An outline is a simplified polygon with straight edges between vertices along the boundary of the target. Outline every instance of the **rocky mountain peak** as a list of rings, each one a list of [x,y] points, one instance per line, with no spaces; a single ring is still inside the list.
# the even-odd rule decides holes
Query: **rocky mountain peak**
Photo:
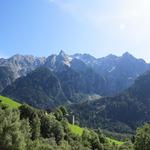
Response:
[[[80,59],[82,61],[86,64],[88,64],[96,62],[97,59],[89,54],[84,53],[86,54],[77,54],[79,53],[72,55],[71,57],[76,59]]]
[[[60,51],[58,56],[65,57],[68,55],[65,53],[66,52],[62,50]]]
[[[108,54],[110,55],[106,56],[107,58],[112,59],[117,58],[117,56],[112,54]]]
[[[122,56],[122,57],[131,58],[136,58],[128,52],[125,52]]]
[[[72,58],[68,55],[67,55],[62,49],[56,59],[56,62],[58,66],[66,65],[70,67],[70,63],[72,60]]]

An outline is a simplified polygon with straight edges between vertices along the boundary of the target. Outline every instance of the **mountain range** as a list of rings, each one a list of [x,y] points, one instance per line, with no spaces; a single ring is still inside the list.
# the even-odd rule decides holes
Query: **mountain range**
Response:
[[[88,100],[92,100],[99,99],[100,97],[116,95],[129,87],[133,84],[136,78],[146,72],[150,67],[144,60],[135,58],[135,57],[128,53],[123,54],[120,58],[112,54],[102,58],[96,58],[88,54],[81,54],[67,55],[64,51],[60,51],[58,55],[54,54],[46,58],[44,57],[36,57],[28,55],[23,56],[18,54],[8,59],[0,58],[0,73],[1,77],[0,82],[0,90],[3,95],[10,97],[18,101],[22,101],[30,104],[36,107],[45,108],[52,108],[59,105],[67,104],[71,104],[83,102]]]
[[[76,123],[78,123],[82,126],[93,128],[99,128],[99,127],[108,131],[121,133],[133,134],[136,128],[146,122],[150,122],[150,113],[149,109],[150,105],[150,65],[142,59],[138,59],[128,53],[125,53],[119,57],[111,54],[102,58],[96,58],[88,54],[80,54],[68,55],[63,50],[58,55],[54,54],[47,57],[36,57],[28,55],[23,56],[18,54],[7,59],[1,58],[0,61],[0,94],[11,98],[21,103],[26,103],[32,106],[43,109],[52,110],[61,105],[66,105],[75,116]]]

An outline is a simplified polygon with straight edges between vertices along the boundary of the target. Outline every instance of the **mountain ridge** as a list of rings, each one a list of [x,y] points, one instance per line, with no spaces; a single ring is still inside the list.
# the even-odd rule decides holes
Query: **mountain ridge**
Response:
[[[137,77],[145,72],[150,69],[150,65],[145,62],[144,60],[135,58],[135,57],[128,53],[124,53],[120,58],[116,56],[111,54],[105,57],[101,58],[96,58],[88,54],[81,54],[69,55],[65,53],[62,49],[58,55],[54,54],[46,58],[44,57],[35,57],[31,55],[15,55],[8,59],[0,59],[0,74],[6,74],[1,77],[0,88],[1,92],[8,86],[14,83],[18,78],[27,76],[35,70],[41,67],[45,67],[51,70],[58,78],[61,85],[68,100],[78,101],[79,98],[84,99],[80,97],[90,94],[91,95],[107,96],[114,95],[126,89],[132,85]],[[2,71],[5,69],[1,67],[7,67],[6,71]],[[2,83],[4,79],[6,82],[6,84]],[[6,73],[8,76],[7,78]]]

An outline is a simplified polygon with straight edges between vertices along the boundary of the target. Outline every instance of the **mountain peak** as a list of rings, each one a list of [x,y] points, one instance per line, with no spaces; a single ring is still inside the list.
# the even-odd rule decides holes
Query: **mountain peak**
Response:
[[[59,54],[59,56],[64,56],[62,57],[66,56],[66,54],[62,49]]]
[[[22,57],[24,56],[20,54],[16,54],[12,56],[11,55],[10,59],[13,58],[17,58]]]
[[[112,54],[108,54],[110,55],[105,56],[110,59],[110,58],[114,59],[112,58],[117,58],[117,56]]]
[[[123,57],[133,57],[129,52],[125,52],[122,56]]]

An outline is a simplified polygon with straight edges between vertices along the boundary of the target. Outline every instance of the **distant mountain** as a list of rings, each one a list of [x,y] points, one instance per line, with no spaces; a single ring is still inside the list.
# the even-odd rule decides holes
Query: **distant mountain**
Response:
[[[50,68],[46,67],[40,67],[28,74],[24,77],[22,77],[16,80],[9,86],[8,86],[3,90],[2,95],[4,95],[12,98],[22,102],[25,102],[33,106],[43,108],[47,108],[47,107],[51,108],[55,107],[59,105],[74,103],[77,103],[81,101],[90,100],[94,99],[103,95],[103,91],[105,84],[105,82],[103,78],[102,78],[96,73],[89,68],[84,66],[84,63],[77,60],[78,63],[81,63],[84,67],[84,69],[82,70],[75,68],[74,70],[66,65],[64,65],[63,69],[58,71],[59,70],[55,71],[52,72]]]
[[[86,64],[95,64],[97,61],[98,60],[94,57],[88,54],[75,54],[70,57],[74,58],[79,59],[85,63]]]
[[[64,93],[67,98],[70,102],[77,102],[84,99],[84,101],[87,100],[87,95],[91,96],[92,95],[106,96],[110,95],[114,95],[122,91],[132,85],[137,77],[142,74],[146,71],[149,70],[150,66],[145,61],[141,59],[137,59],[127,52],[120,57],[111,54],[103,58],[96,58],[88,54],[81,54],[69,55],[65,53],[62,49],[58,55],[52,55],[46,58],[44,57],[36,57],[28,55],[22,56],[24,55],[15,55],[8,59],[0,59],[0,74],[2,74],[0,82],[0,92],[7,86],[11,84],[18,78],[23,77],[27,75],[36,69],[40,67],[45,67],[50,69],[53,73],[58,78],[61,85]]]
[[[150,71],[143,75],[138,78],[132,86],[120,94],[116,96],[112,97],[108,97],[93,101],[85,102],[81,104],[74,105],[71,107],[73,111],[76,115],[76,118],[79,118],[80,123],[84,126],[85,125],[87,125],[94,128],[101,127],[104,129],[108,129],[112,131],[125,133],[127,132],[132,133],[139,126],[143,123],[146,122],[150,122],[150,92]]]
[[[17,54],[18,55],[15,55],[9,58],[10,59],[5,59],[1,58],[0,61],[0,74],[3,74],[3,76],[1,76],[1,80],[6,82],[4,83],[5,82],[1,83],[0,81],[0,90],[1,92],[3,88],[4,89],[7,85],[12,83],[12,81],[13,81],[20,77],[24,76],[28,73],[34,70],[40,66],[44,64],[45,60],[45,58],[43,57],[36,57],[29,55],[25,55],[25,56]],[[5,76],[4,73],[4,69],[5,71]]]
[[[56,72],[57,71],[63,71],[63,70],[66,66],[69,67],[70,67],[70,64],[72,60],[72,58],[63,51],[61,50],[59,54],[57,55],[52,55],[47,58],[44,65],[45,66],[51,69],[51,70]]]
[[[104,78],[99,75],[93,70],[85,65],[82,61],[77,60],[73,60],[71,64],[71,67],[67,67],[62,71],[57,71],[56,74],[60,81],[63,91],[70,101],[76,102],[80,102],[81,99],[87,100],[89,99],[84,99],[84,96],[96,94],[100,95],[104,95],[105,85],[106,87]]]
[[[57,106],[63,104],[67,103],[67,100],[63,92],[59,81],[57,78],[48,68],[41,67],[30,73],[25,77],[22,77],[18,79],[13,83],[9,86],[3,90],[2,95],[7,95],[7,96],[23,103],[24,102],[36,107],[43,108],[52,108]]]
[[[31,55],[22,55],[16,54],[18,55],[15,55],[11,57],[8,59],[1,59],[0,62],[0,66],[4,66],[9,68],[14,72],[15,78],[21,77],[21,76],[25,75],[36,68],[44,64],[45,60],[45,58],[43,57],[35,57]]]
[[[46,61],[45,65],[55,71],[63,71],[64,66],[67,66],[74,70],[78,72],[79,71],[85,70],[90,67],[92,71],[100,75],[99,76],[99,77],[104,79],[105,81],[105,86],[101,87],[102,89],[100,90],[103,96],[114,95],[126,89],[132,85],[137,77],[145,72],[150,69],[150,65],[145,62],[144,60],[136,58],[127,52],[122,55],[121,57],[117,57],[117,56],[111,54],[105,57],[101,58],[96,58],[88,54],[76,54],[69,56],[64,51],[60,51],[59,55],[53,55],[47,58]]]
[[[2,94],[6,95],[17,100],[19,100],[33,105],[33,106],[45,108],[49,105],[49,107],[55,107],[55,105],[69,103],[76,103],[81,101],[90,100],[99,97],[104,94],[105,86],[105,81],[103,77],[102,77],[91,68],[84,63],[80,60],[71,58],[71,57],[64,53],[66,52],[61,51],[58,55],[52,55],[45,59],[38,58],[39,63],[35,63],[34,57],[24,56],[14,56],[9,60],[5,60],[5,66],[13,70],[13,75],[18,79],[16,81],[14,77],[10,82],[8,87],[3,90]],[[48,71],[44,71],[38,68],[45,68],[49,70],[57,78],[58,83],[54,81],[52,77],[51,81],[48,81],[52,83],[48,84],[46,89],[42,87],[40,91],[36,88],[34,88],[34,84],[40,87],[42,86],[37,84],[36,80],[38,80],[42,85],[47,82],[43,82],[43,78],[48,75]],[[59,100],[54,98],[54,96],[45,94],[47,89],[52,91],[51,84],[56,85],[59,83],[61,89],[63,94],[59,95]],[[44,102],[48,100],[48,103],[40,103],[42,98]],[[41,75],[40,71],[42,71],[42,75],[38,79],[38,74]],[[27,60],[34,60],[29,63],[29,61],[24,61]],[[50,104],[50,99],[54,100]],[[14,64],[14,58],[16,62]],[[17,77],[14,75],[19,75]],[[22,74],[19,73],[22,71]]]
[[[118,57],[116,56],[111,54],[105,57],[96,59],[96,58],[87,54],[82,54],[84,55],[79,54],[75,54],[73,57],[81,60],[86,64],[91,67],[98,73],[102,76],[104,76],[108,86],[107,85],[107,90],[105,94],[106,95],[114,95],[122,91],[132,85],[137,77],[145,72],[150,69],[150,65],[145,62],[144,60],[136,58],[127,52],[120,57]]]

